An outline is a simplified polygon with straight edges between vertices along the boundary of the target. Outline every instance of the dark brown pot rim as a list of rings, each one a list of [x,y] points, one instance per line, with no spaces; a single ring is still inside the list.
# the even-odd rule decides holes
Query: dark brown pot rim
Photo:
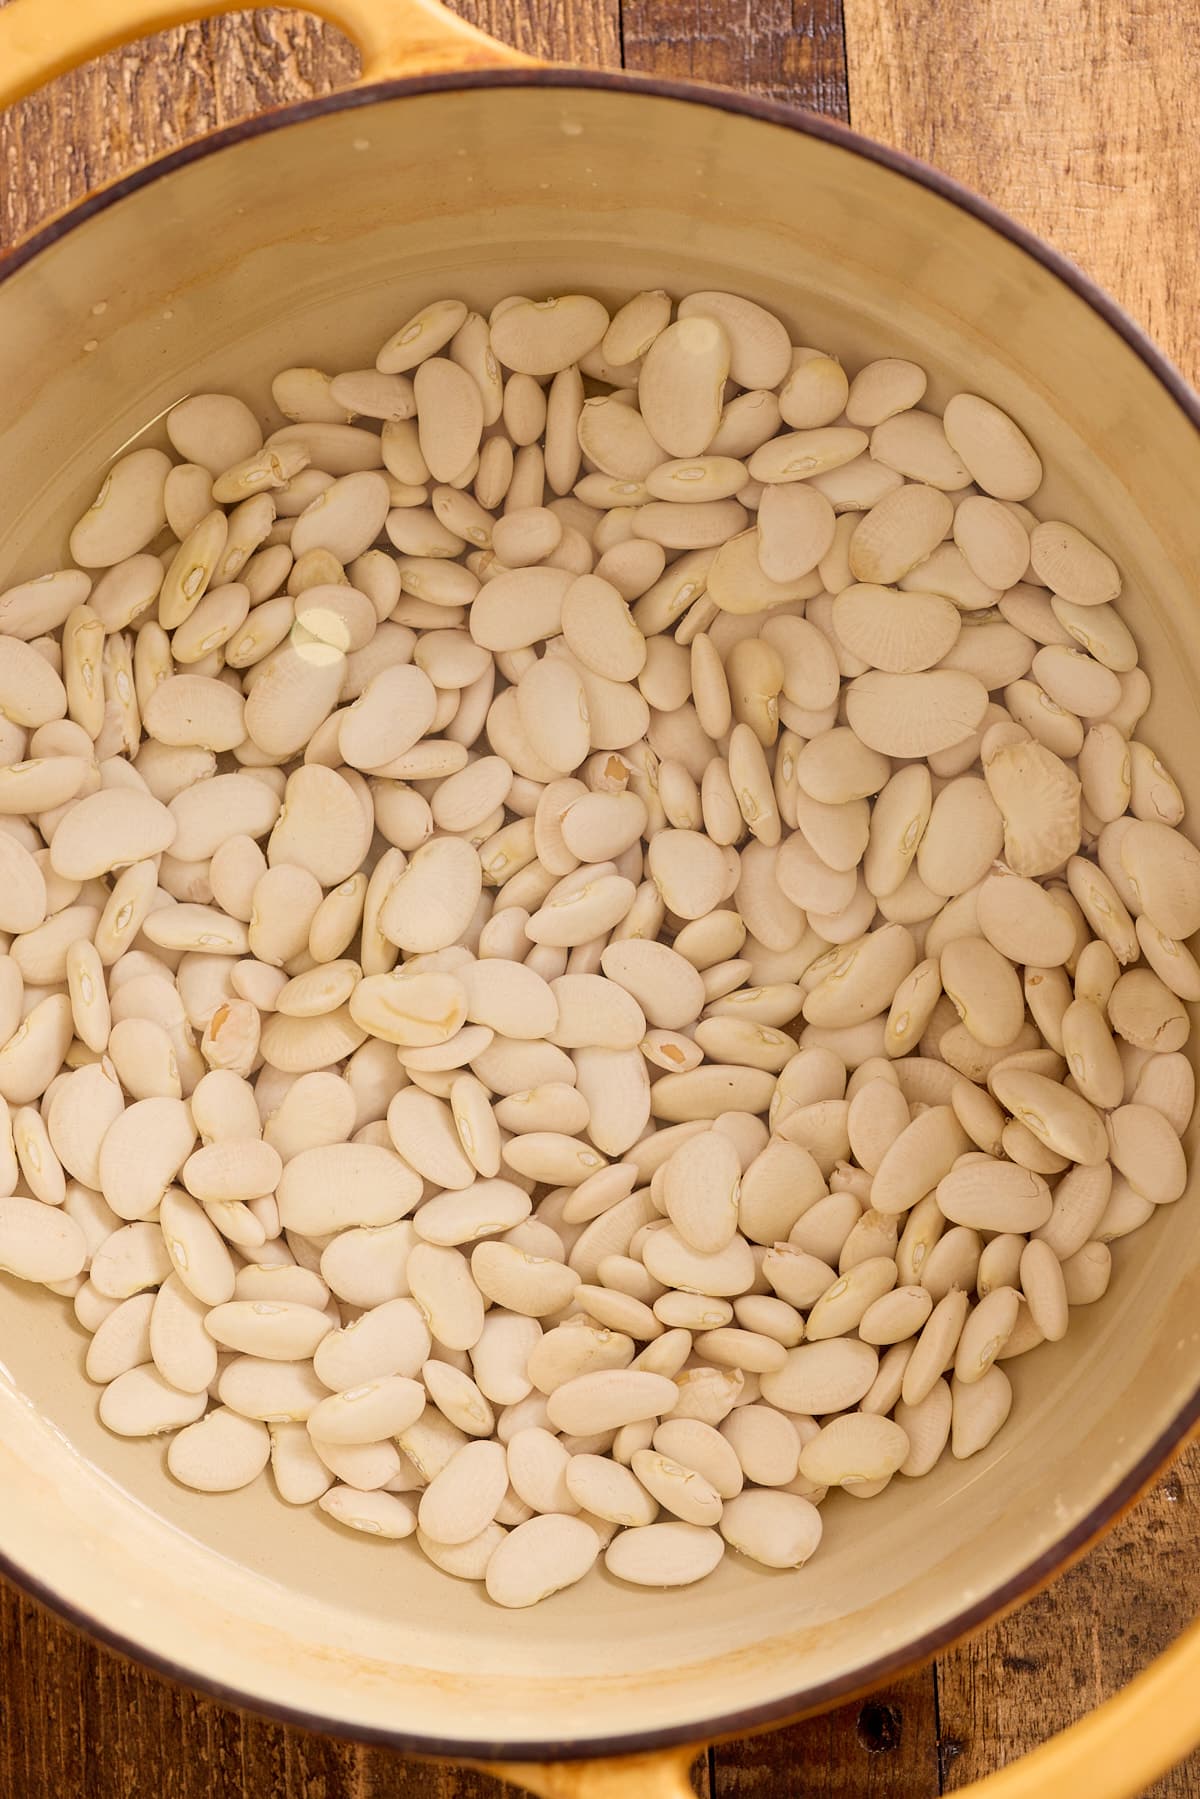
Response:
[[[1045,1585],[1117,1521],[1200,1424],[1200,1384],[1192,1397],[1129,1472],[1068,1533],[987,1597],[961,1609],[936,1629],[851,1673],[769,1702],[685,1724],[599,1738],[487,1740],[348,1726],[344,1720],[270,1701],[197,1674],[171,1659],[148,1651],[31,1577],[0,1550],[0,1574],[89,1636],[165,1676],[222,1702],[299,1727],[413,1754],[462,1761],[549,1761],[615,1757],[750,1733],[821,1711],[925,1664],[939,1651],[1007,1612]],[[897,173],[948,200],[1013,243],[1076,292],[1137,354],[1199,431],[1200,396],[1125,310],[1063,254],[975,192],[920,160],[860,135],[838,122],[784,103],[731,90],[622,72],[548,66],[529,69],[471,70],[380,82],[276,109],[204,136],[138,169],[69,208],[0,259],[0,284],[85,221],[165,175],[240,142],[328,114],[418,94],[486,88],[593,89],[641,93],[736,113],[818,138]]]

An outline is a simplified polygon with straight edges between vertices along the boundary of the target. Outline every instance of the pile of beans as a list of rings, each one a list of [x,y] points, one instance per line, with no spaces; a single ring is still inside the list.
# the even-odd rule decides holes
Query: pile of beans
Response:
[[[1069,523],[1036,515],[1042,462],[1019,426],[985,398],[960,392],[935,414],[916,364],[884,358],[853,375],[744,297],[642,292],[612,315],[594,297],[506,298],[486,318],[449,298],[425,307],[360,371],[283,370],[272,383],[274,430],[238,397],[193,394],[165,416],[168,445],[123,454],[70,534],[71,563],[0,597],[0,1265],[73,1301],[105,1425],[128,1437],[168,1435],[167,1468],[184,1485],[219,1494],[271,1473],[279,1497],[381,1538],[404,1539],[505,1606],[528,1606],[604,1563],[621,1580],[657,1588],[701,1579],[730,1548],[773,1568],[797,1568],[817,1549],[828,1489],[864,1498],[987,1446],[1011,1409],[1005,1362],[1053,1339],[1109,1285],[1110,1245],[1182,1195],[1193,1088],[1186,1003],[1199,999],[1200,854],[1181,833],[1180,791],[1137,729],[1150,698],[1110,557]]]

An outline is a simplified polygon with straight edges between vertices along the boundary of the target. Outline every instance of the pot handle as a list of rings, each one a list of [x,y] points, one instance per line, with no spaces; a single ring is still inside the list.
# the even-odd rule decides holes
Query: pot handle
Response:
[[[1058,1795],[1086,1795],[1088,1799],[1134,1799],[1200,1743],[1200,1626],[1199,1622],[1126,1687],[1098,1709],[1018,1761],[959,1791],[958,1799],[1058,1799]],[[486,1763],[487,1771],[543,1799],[695,1799],[688,1769],[701,1749],[700,1744],[650,1755],[615,1760],[549,1764]]]
[[[0,10],[0,107],[11,105],[56,77],[109,50],[167,28],[246,8],[248,0],[12,0]],[[302,0],[303,8],[343,31],[362,53],[362,83],[448,70],[540,66],[540,60],[503,45],[447,10],[436,0]],[[249,10],[262,10],[263,0],[249,0]]]
[[[478,1764],[488,1773],[542,1799],[697,1799],[689,1774],[691,1764],[704,1750],[702,1745],[689,1745],[654,1753],[615,1759],[552,1763],[492,1763]]]

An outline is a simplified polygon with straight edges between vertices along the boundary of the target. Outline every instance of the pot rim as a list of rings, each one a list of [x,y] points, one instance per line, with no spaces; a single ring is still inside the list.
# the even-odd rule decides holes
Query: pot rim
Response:
[[[19,1567],[0,1546],[0,1573],[15,1586],[91,1638],[187,1688],[285,1724],[413,1755],[462,1761],[554,1761],[628,1756],[685,1744],[740,1736],[816,1714],[926,1665],[941,1651],[1017,1607],[1077,1559],[1132,1506],[1200,1423],[1200,1382],[1187,1403],[1121,1481],[1063,1536],[990,1595],[956,1612],[938,1627],[850,1673],[775,1700],[691,1722],[609,1736],[505,1741],[437,1736],[364,1725],[265,1698],[203,1675],[109,1627]],[[707,106],[787,128],[837,146],[918,183],[990,227],[1063,281],[1126,342],[1200,433],[1200,395],[1129,313],[1061,251],[969,187],[914,156],[860,134],[847,125],[799,106],[739,91],[623,70],[581,69],[551,64],[526,68],[476,69],[378,81],[273,109],[199,137],[90,193],[0,256],[0,285],[75,228],[163,176],[238,143],[328,114],[428,93],[495,87],[623,91]]]

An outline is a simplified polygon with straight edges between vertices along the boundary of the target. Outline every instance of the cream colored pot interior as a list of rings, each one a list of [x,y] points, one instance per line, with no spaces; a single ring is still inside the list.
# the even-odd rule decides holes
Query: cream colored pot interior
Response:
[[[402,319],[434,295],[460,293],[484,308],[506,292],[731,286],[778,310],[798,343],[833,346],[853,366],[878,352],[913,356],[933,372],[932,402],[967,387],[1009,408],[1042,450],[1049,474],[1037,504],[1090,530],[1126,571],[1126,610],[1156,692],[1145,734],[1166,756],[1200,819],[1197,690],[1200,674],[1200,437],[1137,353],[1079,297],[1027,253],[946,199],[841,147],[708,104],[585,86],[514,86],[417,94],[320,114],[232,145],[151,181],[60,238],[0,286],[0,386],[7,413],[0,446],[0,586],[54,564],[101,466],[183,394],[213,384],[260,402],[279,365],[361,366]],[[235,1497],[205,1498],[168,1479],[161,1444],[117,1441],[100,1429],[69,1304],[11,1282],[0,1296],[0,1552],[50,1595],[190,1677],[342,1725],[479,1745],[617,1741],[641,1732],[690,1730],[846,1682],[999,1596],[1123,1483],[1193,1399],[1200,1363],[1200,1240],[1193,1192],[1115,1250],[1115,1278],[1105,1302],[1074,1315],[1069,1339],[1010,1364],[1018,1399],[1012,1420],[983,1455],[869,1501],[830,1500],[821,1555],[803,1572],[773,1575],[730,1554],[713,1580],[671,1596],[624,1588],[601,1572],[533,1613],[507,1613],[432,1568],[411,1545],[368,1542],[277,1500],[266,1477]]]

